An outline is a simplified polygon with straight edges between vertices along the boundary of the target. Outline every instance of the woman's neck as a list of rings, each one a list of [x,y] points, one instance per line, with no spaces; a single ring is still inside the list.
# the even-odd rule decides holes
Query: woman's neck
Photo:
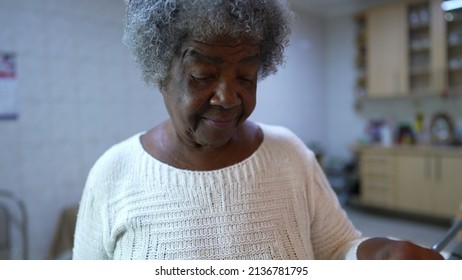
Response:
[[[144,149],[152,156],[164,163],[182,169],[201,171],[214,170],[224,168],[240,162],[252,155],[259,147],[263,139],[263,134],[261,130],[257,125],[247,121],[243,124],[233,137],[224,145],[217,147],[192,145],[184,142],[178,136],[170,122],[166,121],[157,126],[149,131],[140,138]]]

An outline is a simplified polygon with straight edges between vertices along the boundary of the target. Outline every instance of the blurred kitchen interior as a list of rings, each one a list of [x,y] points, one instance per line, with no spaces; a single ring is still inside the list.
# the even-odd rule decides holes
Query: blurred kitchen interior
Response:
[[[427,243],[444,232],[458,212],[458,203],[462,203],[462,187],[456,175],[462,168],[462,121],[462,72],[457,72],[462,54],[462,22],[458,12],[442,13],[440,0],[290,0],[297,16],[285,65],[277,74],[261,82],[258,89],[258,106],[252,117],[254,121],[286,126],[300,136],[316,153],[341,201],[351,213],[353,221],[366,233],[376,234],[378,220],[389,231],[389,220],[399,221],[395,233],[382,233],[402,238],[398,232],[405,224],[420,223],[414,227],[422,237],[430,227]],[[110,146],[138,132],[146,130],[167,117],[160,93],[142,83],[137,69],[122,43],[124,4],[122,0],[0,0],[0,52],[3,61],[14,65],[14,75],[0,77],[0,193],[5,209],[0,208],[0,221],[12,222],[13,227],[8,240],[0,238],[0,257],[3,244],[4,257],[37,259],[66,258],[71,241],[73,220],[88,172],[95,160]],[[8,243],[20,245],[5,253]]]

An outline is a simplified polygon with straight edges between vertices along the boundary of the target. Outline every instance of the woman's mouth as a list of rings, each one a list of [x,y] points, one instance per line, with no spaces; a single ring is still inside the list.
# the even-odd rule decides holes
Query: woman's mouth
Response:
[[[219,119],[205,118],[205,121],[211,126],[215,128],[221,129],[225,129],[233,127],[235,125],[236,119]]]

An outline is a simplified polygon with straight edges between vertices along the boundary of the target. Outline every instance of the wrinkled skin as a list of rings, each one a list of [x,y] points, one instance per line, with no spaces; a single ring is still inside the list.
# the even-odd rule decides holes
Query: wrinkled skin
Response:
[[[233,39],[221,36],[205,42],[191,39],[185,42],[172,63],[168,81],[166,87],[162,89],[165,105],[169,113],[170,119],[151,130],[141,137],[144,148],[156,158],[175,167],[196,170],[211,170],[225,167],[241,161],[252,154],[258,147],[263,137],[260,129],[254,124],[246,120],[255,109],[258,71],[260,66],[260,46],[253,41],[242,39]]]

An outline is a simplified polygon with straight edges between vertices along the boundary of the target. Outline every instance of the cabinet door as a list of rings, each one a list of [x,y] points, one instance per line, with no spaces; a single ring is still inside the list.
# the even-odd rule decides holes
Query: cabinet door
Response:
[[[408,92],[408,82],[407,75],[408,71],[407,36],[408,25],[407,20],[407,3],[397,2],[385,5],[369,10],[366,14],[368,25],[368,35],[367,48],[369,53],[367,70],[368,72],[368,93],[370,97],[382,97],[402,95]]]
[[[414,95],[430,95],[441,94],[446,86],[445,74],[446,62],[446,24],[441,7],[441,0],[428,0],[426,1],[410,1],[408,4],[408,22],[409,32],[408,36],[409,62],[409,94]]]
[[[431,8],[431,73],[430,89],[432,94],[441,94],[443,90],[447,87],[446,72],[447,63],[446,62],[447,57],[446,42],[446,33],[447,35],[446,22],[441,7],[442,0],[433,0],[430,2]]]
[[[434,195],[435,199],[435,209],[438,214],[449,217],[453,217],[457,212],[462,201],[462,182],[461,178],[462,174],[462,157],[439,156],[435,158],[436,164],[435,180],[439,181],[437,186],[436,186]]]
[[[426,155],[400,155],[396,157],[397,165],[397,200],[396,207],[402,210],[417,213],[427,213],[431,214],[434,211],[433,206],[432,189],[434,184],[432,181],[432,176],[434,165],[431,157]]]
[[[445,27],[446,27],[445,34],[446,38],[444,38],[447,45],[447,63],[446,67],[447,71],[447,85],[450,90],[458,93],[462,87],[462,29],[462,9],[459,8],[446,13],[448,20]]]

